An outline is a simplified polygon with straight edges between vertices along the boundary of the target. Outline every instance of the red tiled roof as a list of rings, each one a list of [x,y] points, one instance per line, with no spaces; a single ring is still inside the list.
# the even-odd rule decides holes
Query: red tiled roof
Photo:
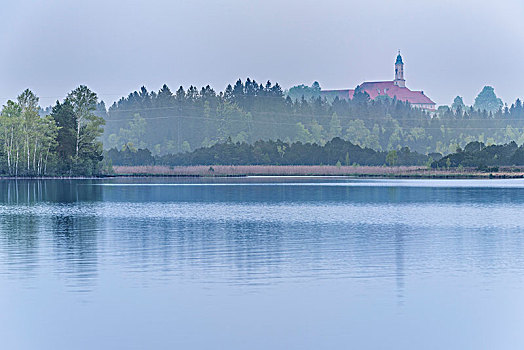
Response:
[[[395,85],[393,81],[383,81],[381,82],[365,82],[360,85],[361,89],[362,89],[368,93],[371,99],[375,99],[377,97],[386,95],[392,98],[402,101],[406,101],[412,104],[430,104],[435,105],[435,103],[421,91],[413,91],[405,87],[400,87]],[[353,97],[354,91],[352,88],[351,90],[347,90],[350,99]]]
[[[374,99],[378,96],[382,96],[386,95],[401,101],[406,101],[412,104],[424,104],[435,105],[435,103],[421,91],[413,91],[408,88],[395,85],[393,81],[384,81],[382,82],[365,82],[360,85],[361,88],[368,93],[371,99]],[[340,98],[347,98],[352,99],[355,89],[345,89],[343,90],[322,90],[321,94],[332,97],[338,96]]]

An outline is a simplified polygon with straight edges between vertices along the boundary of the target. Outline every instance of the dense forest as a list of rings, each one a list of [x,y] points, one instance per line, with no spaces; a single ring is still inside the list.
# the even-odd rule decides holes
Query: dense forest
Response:
[[[509,143],[501,145],[493,145],[487,146],[481,142],[475,141],[466,145],[464,149],[460,148],[455,152],[435,161],[431,166],[435,168],[463,167],[476,167],[480,170],[486,170],[501,166],[524,166],[524,145],[519,146],[513,141]]]
[[[506,144],[488,146],[481,142],[475,141],[468,143],[463,149],[459,147],[455,152],[443,157],[441,153],[430,153],[426,155],[411,151],[407,146],[398,150],[378,151],[358,146],[337,137],[328,142],[323,146],[316,144],[297,142],[290,144],[280,141],[258,141],[253,144],[228,142],[216,144],[210,147],[205,147],[189,152],[172,154],[161,156],[153,156],[148,149],[135,149],[126,145],[122,150],[112,149],[106,152],[106,156],[111,160],[114,165],[159,165],[180,166],[203,165],[334,165],[341,166],[358,165],[381,166],[422,165],[433,168],[445,169],[456,168],[475,168],[482,171],[496,171],[500,166],[518,169],[524,165],[524,145],[519,147],[514,141]]]
[[[0,116],[0,174],[14,176],[28,176],[61,175],[77,176],[99,174],[101,170],[103,149],[100,140],[103,131],[104,119],[95,114],[97,106],[97,95],[84,85],[72,90],[61,104],[58,100],[55,106],[50,109],[48,114],[44,116],[40,115],[39,99],[32,91],[26,90],[14,101],[9,100],[3,107]]]
[[[268,82],[264,85],[249,79],[228,86],[223,92],[217,93],[209,86],[198,89],[192,86],[186,90],[181,87],[173,94],[165,84],[159,92],[148,92],[145,87],[116,102],[108,109],[89,88],[81,85],[53,106],[41,109],[37,95],[27,89],[14,101],[8,101],[2,108],[0,116],[0,174],[18,176],[63,175],[75,176],[99,174],[112,160],[116,164],[154,164],[177,165],[204,164],[302,164],[420,165],[434,162],[434,166],[467,166],[479,163],[471,160],[471,145],[481,145],[477,160],[497,147],[510,148],[516,152],[510,156],[496,153],[498,161],[485,160],[486,166],[500,164],[520,164],[519,145],[524,144],[524,106],[518,98],[509,108],[496,96],[493,88],[486,86],[478,95],[473,106],[466,106],[458,95],[451,106],[441,106],[435,113],[413,108],[408,103],[388,98],[371,100],[368,94],[357,87],[352,101],[336,98],[329,100],[320,97],[321,86],[316,82],[310,87],[301,84],[284,92],[279,85]],[[103,162],[105,147],[107,162]]]
[[[380,151],[399,149],[403,147],[425,154],[432,152],[448,154],[472,141],[483,142],[487,144],[515,142],[524,144],[524,107],[519,99],[510,106],[504,106],[491,87],[485,87],[478,95],[473,106],[466,106],[458,96],[451,106],[441,106],[435,113],[412,108],[409,104],[389,98],[371,100],[366,92],[357,91],[353,100],[337,99],[329,100],[320,98],[321,87],[316,82],[310,87],[300,85],[285,91],[277,84],[260,84],[248,78],[245,82],[240,80],[218,93],[208,86],[198,89],[192,86],[186,90],[181,87],[173,93],[165,84],[159,92],[150,92],[144,87],[113,104],[107,112],[99,107],[99,112],[107,121],[104,142],[105,149],[120,148],[130,143],[134,148],[149,149],[155,156],[189,151],[227,141],[253,143],[259,140],[281,140],[287,143],[301,142],[323,145],[336,136],[360,146]]]
[[[209,147],[205,147],[189,152],[172,154],[154,157],[148,149],[135,149],[126,146],[121,150],[113,149],[109,150],[106,155],[114,165],[150,165],[157,164],[174,166],[187,165],[381,165],[430,165],[433,160],[441,159],[442,155],[438,154],[425,155],[410,151],[408,147],[404,147],[399,150],[381,151],[361,147],[337,137],[323,145],[319,145],[315,143],[303,143],[299,141],[290,144],[280,141],[257,141],[253,144],[242,142],[233,143],[230,139],[224,143],[219,143]]]

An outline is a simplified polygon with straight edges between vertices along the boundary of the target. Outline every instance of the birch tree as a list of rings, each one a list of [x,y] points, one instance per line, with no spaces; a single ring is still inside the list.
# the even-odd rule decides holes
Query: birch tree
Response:
[[[36,151],[39,141],[37,137],[38,131],[38,123],[40,117],[38,113],[38,97],[33,92],[28,89],[26,89],[23,93],[19,95],[17,99],[21,110],[22,126],[22,130],[24,142],[23,147],[25,167],[25,174],[30,174],[31,170],[35,171],[36,155]]]
[[[21,113],[21,109],[20,105],[10,100],[5,104],[0,115],[0,137],[2,137],[3,154],[4,154],[8,175],[18,175],[18,167],[22,137],[21,136],[21,128],[22,124]]]
[[[75,157],[76,172],[82,174],[89,175],[96,171],[102,158],[102,146],[99,139],[103,132],[104,119],[95,115],[97,104],[97,95],[84,85],[80,86],[68,94],[66,101],[71,104],[76,120]]]
[[[54,159],[54,155],[57,143],[57,137],[58,127],[54,121],[50,116],[42,117],[38,114],[38,97],[31,90],[26,90],[17,98],[17,102],[9,101],[2,109],[0,116],[0,138],[2,146],[2,153],[5,159],[5,167],[3,172],[13,176],[25,175],[34,176],[46,175],[48,172],[48,165],[50,160]]]

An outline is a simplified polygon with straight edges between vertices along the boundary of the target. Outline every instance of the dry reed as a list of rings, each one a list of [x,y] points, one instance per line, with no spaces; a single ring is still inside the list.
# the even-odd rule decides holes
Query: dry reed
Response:
[[[425,167],[417,166],[398,166],[394,167],[376,166],[310,166],[306,165],[290,166],[258,165],[238,165],[234,166],[216,165],[213,166],[113,166],[115,173],[119,175],[142,175],[165,176],[253,176],[257,175],[276,176],[344,176],[352,175],[355,176],[442,176],[477,175],[482,174],[470,169],[465,169],[461,172],[454,170],[430,170]]]

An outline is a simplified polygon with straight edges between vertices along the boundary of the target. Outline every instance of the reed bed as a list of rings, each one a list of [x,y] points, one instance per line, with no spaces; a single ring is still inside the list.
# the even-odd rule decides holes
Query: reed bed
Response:
[[[393,167],[379,166],[332,166],[326,165],[310,166],[306,165],[288,166],[260,165],[237,165],[233,166],[218,165],[214,166],[113,166],[116,175],[137,176],[253,176],[259,175],[262,176],[352,176],[415,177],[488,177],[490,174],[479,172],[474,169],[464,169],[460,171],[453,169],[448,170],[444,169],[435,170],[420,166],[397,166]],[[520,177],[524,176],[524,172],[508,172],[502,171],[491,175],[493,176],[506,177]]]

